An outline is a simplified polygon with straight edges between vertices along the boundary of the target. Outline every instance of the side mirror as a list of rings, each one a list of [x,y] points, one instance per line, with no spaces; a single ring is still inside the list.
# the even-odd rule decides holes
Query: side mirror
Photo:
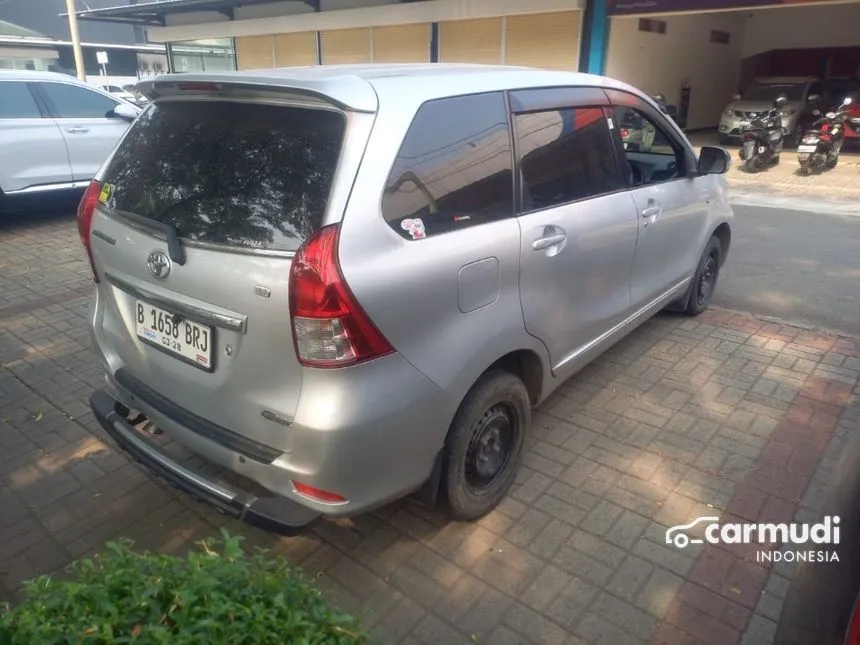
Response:
[[[847,97],[843,100],[842,105],[843,106],[848,106],[852,104],[854,102],[853,101],[852,97]]]
[[[815,103],[819,101],[820,100],[820,96],[816,94],[810,94],[807,99],[807,101],[811,103]]]
[[[107,114],[111,118],[118,118],[132,123],[142,111],[140,109],[130,104],[125,103],[121,103],[116,105],[114,109]]]
[[[709,146],[703,146],[700,152],[697,167],[698,174],[725,174],[731,166],[731,156],[725,148]]]

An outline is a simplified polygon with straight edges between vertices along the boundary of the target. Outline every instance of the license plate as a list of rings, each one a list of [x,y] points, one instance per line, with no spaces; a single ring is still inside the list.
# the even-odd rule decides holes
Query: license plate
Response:
[[[173,356],[207,371],[212,371],[212,348],[213,332],[212,328],[180,317],[170,312],[142,301],[138,300],[136,306],[135,330],[138,337],[145,342]]]
[[[801,153],[814,153],[816,149],[817,145],[801,145],[796,149]]]

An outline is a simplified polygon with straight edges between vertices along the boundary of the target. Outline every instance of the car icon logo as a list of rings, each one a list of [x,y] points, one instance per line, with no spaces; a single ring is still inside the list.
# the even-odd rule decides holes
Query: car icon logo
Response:
[[[692,543],[697,544],[703,543],[703,539],[691,538],[682,531],[691,528],[701,523],[708,522],[710,523],[719,521],[719,517],[707,516],[697,518],[693,521],[687,524],[674,526],[666,530],[666,544],[674,544],[677,548],[682,549]]]
[[[163,251],[155,250],[150,253],[147,258],[147,266],[150,272],[154,277],[162,279],[166,277],[170,273],[171,267],[171,262],[168,256]]]

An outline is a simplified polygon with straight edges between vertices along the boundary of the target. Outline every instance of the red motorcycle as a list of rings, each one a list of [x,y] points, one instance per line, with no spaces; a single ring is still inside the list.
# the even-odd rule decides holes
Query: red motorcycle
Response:
[[[852,98],[846,98],[837,111],[828,113],[814,124],[812,128],[804,133],[800,144],[797,148],[801,174],[805,175],[836,167],[845,137],[845,126],[848,119],[848,109],[852,102]]]

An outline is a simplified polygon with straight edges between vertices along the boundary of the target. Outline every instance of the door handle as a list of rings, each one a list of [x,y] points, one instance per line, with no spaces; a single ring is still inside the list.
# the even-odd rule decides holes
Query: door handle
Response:
[[[531,247],[536,251],[541,251],[557,245],[561,244],[566,240],[566,236],[563,234],[554,234],[534,240]]]
[[[71,128],[66,128],[65,131],[69,133],[84,133],[89,132],[89,128],[83,127],[69,127]]]
[[[643,218],[649,218],[653,216],[656,216],[660,214],[662,210],[660,206],[653,205],[646,208],[642,210],[641,214]]]

